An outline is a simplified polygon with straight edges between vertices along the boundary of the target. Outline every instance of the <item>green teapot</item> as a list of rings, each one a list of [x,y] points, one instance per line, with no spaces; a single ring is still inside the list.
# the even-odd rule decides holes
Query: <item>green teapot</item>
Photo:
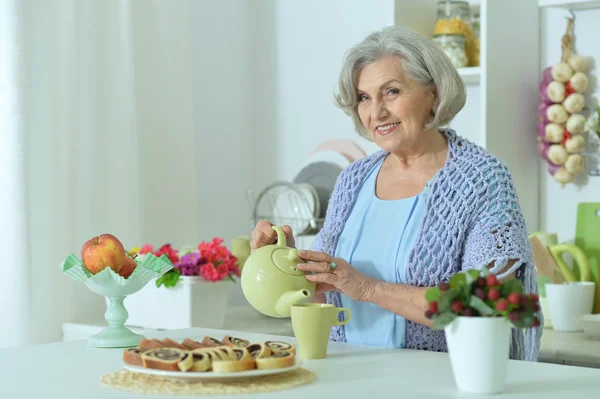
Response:
[[[305,262],[298,255],[297,249],[288,247],[286,243],[286,236],[280,225],[271,227],[277,232],[278,243],[259,248],[247,258],[241,273],[241,284],[243,293],[248,302],[257,310],[265,315],[277,318],[289,317],[293,305],[311,302],[310,301],[315,291],[316,283],[306,279],[304,272],[296,268],[297,264]]]

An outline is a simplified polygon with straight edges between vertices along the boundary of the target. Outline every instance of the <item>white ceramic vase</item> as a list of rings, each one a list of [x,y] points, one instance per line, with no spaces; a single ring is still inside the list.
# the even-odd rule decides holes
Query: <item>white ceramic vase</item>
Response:
[[[166,288],[165,286],[157,287],[154,279],[135,294],[128,296],[125,300],[125,304],[129,312],[129,317],[126,324],[130,326],[138,326],[144,328],[177,329],[194,327],[215,328],[223,328],[230,291],[239,281],[233,282],[228,279],[217,282],[210,282],[199,276],[181,276],[179,281],[175,287]]]
[[[509,357],[511,329],[512,325],[502,317],[458,317],[452,323],[445,327],[445,332],[452,369],[457,387],[462,391],[483,394],[491,394],[503,391],[505,384]]]

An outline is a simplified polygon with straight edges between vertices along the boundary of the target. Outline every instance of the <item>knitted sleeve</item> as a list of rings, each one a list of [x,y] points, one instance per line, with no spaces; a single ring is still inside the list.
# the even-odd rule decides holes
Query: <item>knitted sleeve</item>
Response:
[[[526,292],[538,294],[536,276],[526,224],[520,208],[516,191],[513,185],[511,176],[505,166],[500,163],[482,185],[480,193],[475,193],[475,198],[493,198],[493,201],[483,201],[478,205],[479,211],[472,221],[471,226],[467,233],[463,252],[462,269],[482,269],[491,264],[490,272],[497,274],[500,279],[516,272],[516,278],[520,280]],[[521,330],[513,329],[512,352],[518,358],[530,361],[537,361],[543,322],[543,317],[540,310],[537,315],[542,323],[540,327],[526,330],[525,341]],[[501,273],[511,259],[515,263],[508,269]]]

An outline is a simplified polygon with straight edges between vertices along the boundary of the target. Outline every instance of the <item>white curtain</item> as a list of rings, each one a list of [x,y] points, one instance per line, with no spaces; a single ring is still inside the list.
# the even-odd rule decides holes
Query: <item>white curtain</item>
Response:
[[[194,132],[190,8],[189,1],[1,0],[0,11],[0,256],[2,275],[0,279],[0,347],[61,340],[61,321],[96,321],[102,318],[105,310],[103,300],[59,272],[59,263],[70,253],[78,254],[83,241],[102,233],[114,233],[128,248],[147,242],[157,244],[171,241],[176,244],[193,243],[198,239],[199,203],[194,149],[198,143]]]

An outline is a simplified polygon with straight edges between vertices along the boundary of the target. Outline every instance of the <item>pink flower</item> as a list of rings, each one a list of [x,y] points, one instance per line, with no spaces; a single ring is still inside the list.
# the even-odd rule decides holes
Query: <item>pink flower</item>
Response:
[[[142,246],[139,252],[140,256],[142,254],[145,254],[153,252],[153,246],[149,244],[146,244]]]

